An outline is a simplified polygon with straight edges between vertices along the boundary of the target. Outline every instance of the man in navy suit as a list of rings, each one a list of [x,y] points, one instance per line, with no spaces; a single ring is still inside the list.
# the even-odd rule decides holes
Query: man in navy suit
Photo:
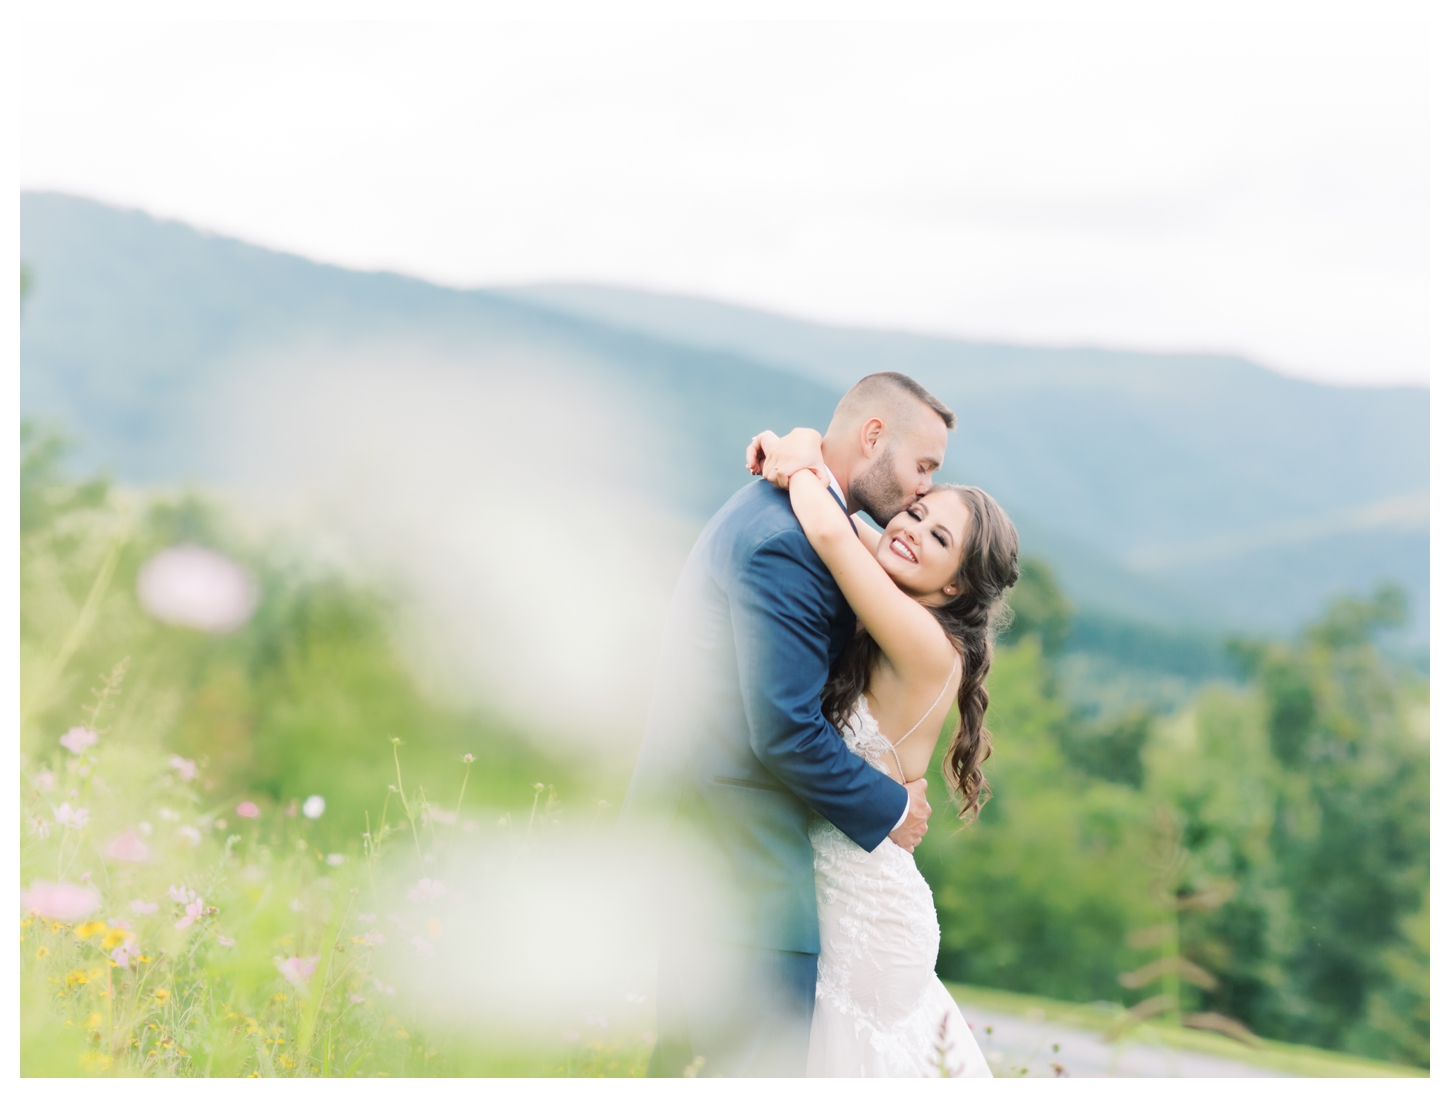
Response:
[[[658,995],[658,1035],[650,1075],[799,1076],[805,1072],[819,943],[809,819],[816,811],[867,851],[889,837],[910,851],[922,840],[930,813],[923,780],[904,787],[851,753],[821,711],[820,697],[831,666],[854,633],[855,616],[794,517],[788,494],[761,480],[742,488],[717,512],[695,543],[675,591],[643,744],[621,819],[665,839],[660,860],[667,885],[656,909],[662,922]],[[848,515],[862,509],[881,526],[930,487],[956,417],[916,382],[898,373],[880,373],[863,379],[840,401],[822,444],[831,487]]]

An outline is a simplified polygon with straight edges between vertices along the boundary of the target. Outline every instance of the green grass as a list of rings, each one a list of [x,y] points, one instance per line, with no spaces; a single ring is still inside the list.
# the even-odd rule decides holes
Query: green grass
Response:
[[[1123,1040],[1214,1055],[1293,1076],[1327,1078],[1428,1077],[1429,1071],[1405,1065],[1366,1059],[1311,1047],[1265,1040],[1256,1048],[1213,1033],[1173,1027],[1163,1023],[1149,1021],[1137,1025]],[[1053,1021],[1067,1027],[1104,1033],[1124,1014],[1121,1005],[1104,1003],[1076,1004],[1036,996],[960,984],[948,984],[949,990],[959,1003],[1039,1021]]]

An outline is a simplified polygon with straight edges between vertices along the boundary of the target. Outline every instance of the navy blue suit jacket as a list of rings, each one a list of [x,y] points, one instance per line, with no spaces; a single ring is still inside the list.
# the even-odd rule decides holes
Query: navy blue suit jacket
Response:
[[[812,852],[806,829],[814,809],[866,850],[874,849],[896,825],[907,805],[906,789],[850,752],[822,713],[820,697],[828,672],[854,633],[855,616],[791,511],[788,493],[757,480],[736,493],[705,527],[687,561],[672,600],[652,706],[622,818],[661,827],[691,840],[714,866],[729,899],[716,913],[712,935],[742,944],[805,953],[819,953]]]

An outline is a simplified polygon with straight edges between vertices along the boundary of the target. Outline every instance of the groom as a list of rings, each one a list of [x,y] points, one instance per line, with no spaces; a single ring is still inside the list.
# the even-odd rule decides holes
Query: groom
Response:
[[[822,714],[820,696],[830,668],[855,632],[854,614],[793,516],[788,494],[761,480],[739,490],[713,517],[692,549],[672,600],[654,697],[621,821],[663,838],[666,886],[655,910],[662,924],[657,1005],[659,1035],[649,1069],[650,1075],[799,1076],[805,1071],[819,947],[812,850],[807,830],[814,810],[868,851],[888,837],[910,851],[922,840],[930,813],[923,779],[904,787],[855,756]],[[860,380],[840,401],[822,444],[833,492],[848,514],[864,509],[880,526],[928,489],[943,459],[954,414],[910,377],[887,371]]]

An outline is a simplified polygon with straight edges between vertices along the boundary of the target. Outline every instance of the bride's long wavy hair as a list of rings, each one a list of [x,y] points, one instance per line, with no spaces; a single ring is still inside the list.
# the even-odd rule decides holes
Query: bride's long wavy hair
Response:
[[[947,749],[943,769],[948,785],[958,800],[958,816],[971,823],[991,793],[981,767],[991,754],[991,737],[983,722],[990,701],[985,683],[991,664],[996,635],[1010,622],[1010,612],[1003,596],[1018,581],[1018,537],[1014,526],[999,504],[981,488],[945,484],[935,486],[929,494],[946,491],[955,492],[966,505],[970,517],[962,558],[953,582],[960,594],[944,605],[930,608],[962,659],[963,671],[957,699],[959,722]],[[823,712],[834,725],[842,727],[867,687],[881,649],[865,629],[860,629],[833,669],[822,695]]]

